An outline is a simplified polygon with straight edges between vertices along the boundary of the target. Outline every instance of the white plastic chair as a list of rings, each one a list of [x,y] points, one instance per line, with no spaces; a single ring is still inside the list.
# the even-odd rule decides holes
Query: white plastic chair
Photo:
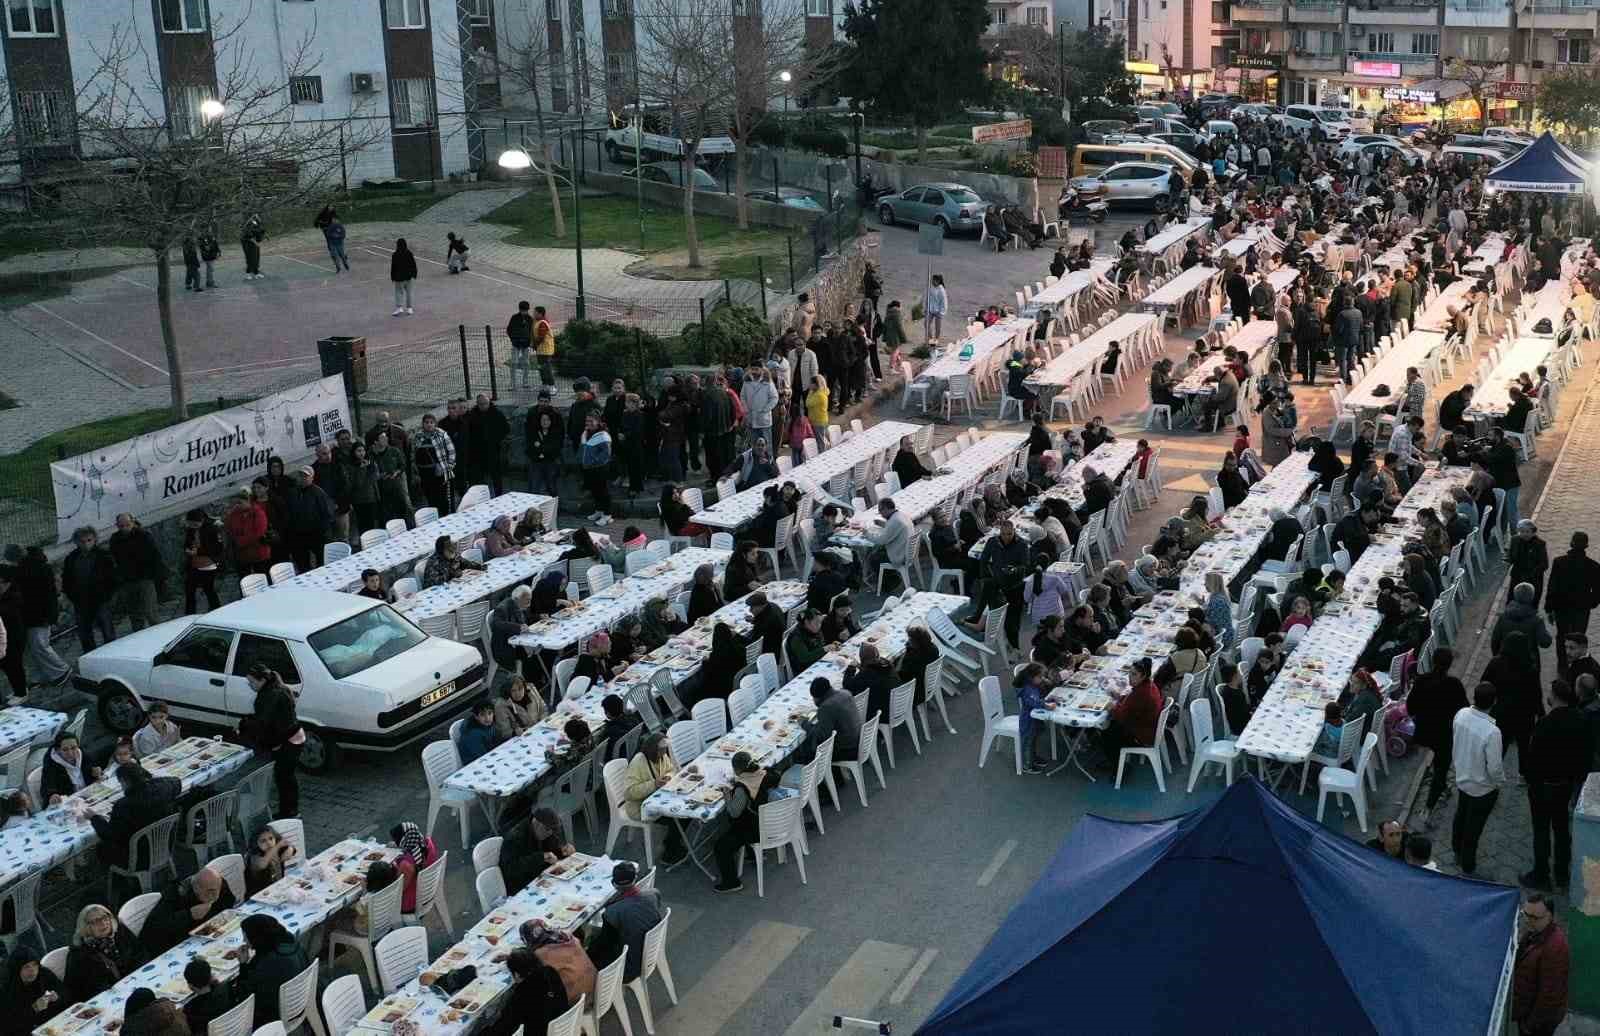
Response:
[[[750,846],[755,851],[758,891],[758,897],[764,898],[764,852],[775,849],[779,864],[785,862],[785,850],[793,847],[797,865],[803,884],[808,884],[803,862],[804,848],[802,817],[803,798],[797,794],[773,800],[759,807],[758,814],[759,840]],[[737,871],[742,877],[744,856],[741,852]]]
[[[249,597],[268,589],[270,583],[267,576],[257,573],[245,574],[240,579],[240,589],[242,597]]]
[[[475,879],[475,888],[482,912],[486,915],[497,907],[506,899],[507,893],[502,870],[496,866],[480,872]]]
[[[764,689],[765,685],[764,679],[758,673],[744,678],[740,685],[731,692],[727,700],[727,706],[729,714],[729,721],[732,727],[736,727],[755,711],[758,704],[759,689]]]
[[[1225,782],[1230,785],[1233,779],[1233,765],[1239,754],[1236,742],[1231,740],[1217,740],[1213,733],[1209,701],[1204,697],[1198,697],[1189,704],[1191,713],[1194,744],[1194,751],[1187,791],[1192,793],[1196,782],[1208,764],[1215,763],[1225,770]]]
[[[222,877],[238,902],[243,902],[247,895],[243,857],[240,853],[230,853],[211,860],[207,865]]]
[[[921,755],[920,740],[915,722],[915,716],[912,704],[916,686],[915,680],[910,680],[892,689],[890,694],[889,715],[880,719],[879,733],[887,752],[890,768],[897,768],[893,742],[893,731],[902,726],[907,729],[917,755]]]
[[[580,994],[579,999],[563,1014],[548,1023],[545,1036],[579,1036],[586,1019],[585,1011],[587,1002],[587,994]],[[522,1031],[519,1026],[518,1032]]]
[[[321,995],[322,1011],[330,1036],[345,1036],[365,1017],[367,1010],[360,978],[356,975],[346,975],[332,981]]]
[[[1363,833],[1367,832],[1365,777],[1372,755],[1378,744],[1377,733],[1368,732],[1362,744],[1356,766],[1353,771],[1340,767],[1326,767],[1319,773],[1319,798],[1317,816],[1318,823],[1322,822],[1326,801],[1329,795],[1349,797],[1353,803],[1360,828]]]
[[[590,1036],[601,1036],[602,1020],[608,1013],[615,1012],[626,1036],[632,1036],[632,1027],[623,992],[624,969],[628,954],[623,952],[610,964],[598,971],[595,982],[595,993],[582,1020],[582,1029]]]
[[[431,837],[440,809],[453,810],[458,816],[463,847],[470,844],[469,814],[474,798],[470,793],[444,787],[444,781],[462,766],[455,744],[448,740],[431,742],[422,751],[422,760],[429,789],[429,802],[426,834]]]
[[[423,526],[439,520],[440,515],[436,508],[430,506],[417,509],[414,513],[414,522],[417,527]]]
[[[0,935],[0,944],[10,953],[21,936],[32,929],[39,946],[45,943],[42,925],[37,913],[37,905],[39,890],[45,871],[38,871],[33,874],[22,878],[0,893],[0,914],[4,913],[5,907],[10,906],[14,923],[12,933]]]
[[[490,500],[492,494],[489,486],[482,484],[476,484],[467,488],[463,495],[458,510],[465,510]]]
[[[375,989],[380,984],[375,947],[400,925],[404,880],[398,879],[382,889],[364,894],[367,907],[367,930],[364,934],[332,928],[327,932],[326,957],[330,968],[338,951],[346,947],[356,950],[363,960],[369,980]]]
[[[296,976],[281,984],[278,992],[280,1021],[285,1033],[298,1031],[303,1024],[309,1024],[316,1036],[327,1036],[316,1008],[317,979],[320,961],[313,959],[308,967]]]
[[[419,925],[394,930],[382,938],[375,947],[378,974],[381,980],[381,993],[386,996],[395,992],[421,974],[428,962],[427,932]]]
[[[981,769],[984,765],[995,738],[1010,738],[1013,742],[1016,774],[1020,777],[1022,770],[1022,759],[1019,716],[1005,714],[999,679],[994,676],[985,676],[979,682],[979,692],[984,722],[984,731],[980,748],[979,763]]]
[[[619,836],[630,830],[638,830],[642,832],[647,867],[654,867],[652,836],[654,823],[634,819],[625,812],[625,777],[628,761],[621,759],[613,759],[605,764],[602,770],[602,779],[609,812],[609,826],[606,842],[606,854],[611,856]]]
[[[324,564],[330,564],[349,557],[352,553],[352,549],[349,543],[344,541],[335,541],[324,544],[323,557]]]
[[[886,789],[886,784],[877,750],[877,731],[879,718],[875,715],[864,720],[861,727],[856,760],[833,760],[833,768],[845,770],[855,781],[862,806],[867,807],[865,767],[869,761],[873,767],[880,782],[880,788]]]
[[[711,534],[709,545],[710,549],[731,551],[734,547],[734,539],[732,533],[722,532]]]
[[[295,568],[292,562],[281,562],[270,566],[268,573],[268,580],[275,585],[296,576]]]
[[[140,936],[148,917],[158,904],[161,898],[161,892],[152,892],[138,895],[128,900],[117,913],[118,922],[135,936]]]
[[[490,868],[499,866],[502,847],[505,839],[500,836],[491,836],[481,840],[472,848],[472,858],[475,874],[480,874]]]
[[[652,975],[659,975],[673,1006],[678,1003],[671,971],[665,953],[665,948],[672,911],[670,907],[664,911],[662,920],[647,932],[644,941],[639,976],[626,984],[633,993],[635,1001],[644,1020],[647,1033],[653,1034],[655,1029],[648,988],[648,981]]]
[[[402,518],[389,519],[385,524],[385,530],[390,537],[402,535],[408,531],[405,520]]]
[[[282,1021],[272,1021],[261,1026],[255,1029],[251,1036],[289,1036]]]
[[[129,842],[126,864],[113,863],[108,866],[107,883],[108,899],[113,893],[113,879],[117,877],[134,878],[139,884],[141,891],[151,890],[156,871],[171,871],[175,879],[178,872],[173,856],[174,833],[181,818],[179,814],[173,814],[154,822],[134,833]],[[148,865],[142,869],[137,866],[141,844],[145,845]]]
[[[359,539],[360,546],[363,552],[389,539],[389,532],[385,529],[372,529],[361,532]]]
[[[699,730],[701,743],[707,747],[727,733],[729,728],[726,705],[721,699],[709,698],[698,702],[691,708],[691,715]]]
[[[253,1030],[255,1003],[255,997],[252,993],[243,1001],[208,1023],[206,1031],[207,1036],[250,1036]],[[350,976],[357,984],[359,992],[359,978]],[[361,1016],[365,1016],[366,1010],[363,1004]],[[64,947],[61,951],[64,955],[66,951]]]
[[[1366,724],[1367,717],[1363,716],[1353,723],[1347,723],[1341,728],[1340,739],[1336,754],[1332,757],[1320,755],[1313,751],[1302,766],[1302,778],[1300,786],[1300,794],[1304,795],[1310,766],[1316,764],[1325,767],[1341,767],[1347,762],[1355,758]]]
[[[1168,758],[1166,744],[1166,734],[1176,708],[1175,701],[1168,701],[1162,710],[1158,719],[1154,746],[1147,747],[1124,747],[1119,754],[1117,778],[1114,787],[1120,789],[1126,761],[1130,758],[1142,758],[1149,761],[1154,771],[1158,788],[1161,792],[1165,792],[1164,774],[1172,769]]]
[[[448,852],[442,852],[434,863],[424,868],[417,874],[413,913],[401,915],[402,922],[409,924],[425,925],[427,914],[436,913],[447,935],[453,936],[453,925],[444,893],[444,882],[448,859]]]
[[[819,791],[824,773],[831,776],[833,749],[837,734],[832,734],[819,746],[811,762],[791,768],[782,778],[782,786],[796,790],[804,802],[811,807],[813,818],[820,833],[825,833]],[[836,790],[833,795],[837,811],[839,806]]]
[[[699,756],[706,748],[698,723],[691,719],[675,722],[668,728],[667,735],[669,746],[674,759],[681,765],[685,765]]]

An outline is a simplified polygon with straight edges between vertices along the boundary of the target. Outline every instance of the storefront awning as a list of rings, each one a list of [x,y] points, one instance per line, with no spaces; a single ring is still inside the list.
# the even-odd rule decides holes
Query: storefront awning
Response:
[[[1415,91],[1434,94],[1439,101],[1449,101],[1464,95],[1470,92],[1467,85],[1456,80],[1433,78],[1412,83],[1408,88]]]

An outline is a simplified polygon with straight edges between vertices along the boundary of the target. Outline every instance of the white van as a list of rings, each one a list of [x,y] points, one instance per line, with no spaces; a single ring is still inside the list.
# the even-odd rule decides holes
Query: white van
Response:
[[[1460,158],[1465,160],[1471,165],[1485,164],[1489,169],[1508,161],[1510,156],[1499,150],[1491,147],[1457,144],[1449,144],[1444,147],[1440,153],[1444,161],[1448,161],[1452,158]]]
[[[1314,141],[1329,140],[1342,140],[1352,132],[1352,128],[1342,110],[1302,104],[1287,106],[1283,114],[1273,117],[1291,132]]]

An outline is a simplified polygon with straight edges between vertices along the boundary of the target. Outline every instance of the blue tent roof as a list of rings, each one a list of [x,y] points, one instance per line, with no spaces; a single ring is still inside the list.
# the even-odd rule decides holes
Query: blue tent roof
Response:
[[[1583,193],[1586,189],[1587,163],[1555,139],[1547,130],[1539,139],[1516,156],[1495,167],[1486,178],[1487,186],[1496,190],[1510,191],[1560,193]]]
[[[1430,872],[1396,861],[1325,829],[1278,800],[1253,778],[1246,778],[1208,809],[1166,821],[1129,823],[1088,816],[1069,833],[1049,868],[921,1028],[917,1036],[982,1033],[991,1036],[1066,1030],[1123,1034],[1189,1032],[1287,1032],[1488,1034],[1504,983],[1520,899],[1516,889]]]

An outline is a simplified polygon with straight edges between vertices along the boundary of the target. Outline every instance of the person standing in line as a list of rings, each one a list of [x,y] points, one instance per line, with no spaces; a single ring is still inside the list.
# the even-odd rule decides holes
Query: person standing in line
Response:
[[[594,501],[597,510],[590,516],[590,520],[598,524],[600,518],[610,514],[612,505],[609,486],[609,473],[612,449],[611,439],[600,417],[592,413],[585,419],[580,445],[580,463],[583,481]]]
[[[90,526],[84,526],[74,532],[75,547],[62,562],[61,589],[73,606],[76,615],[78,636],[84,653],[96,649],[95,634],[99,633],[103,643],[110,643],[115,637],[112,608],[118,582],[116,563],[109,550],[98,544],[97,532]]]
[[[12,692],[20,699],[25,699],[28,692],[27,670],[24,662],[27,645],[27,632],[22,620],[22,596],[16,585],[16,568],[8,563],[0,563],[0,670],[4,671]],[[0,688],[0,709],[7,705],[7,694]]]
[[[1587,633],[1591,611],[1600,605],[1600,563],[1586,555],[1589,539],[1586,532],[1576,531],[1571,535],[1569,551],[1553,560],[1550,565],[1544,605],[1548,616],[1556,629],[1558,643],[1564,643],[1570,635]]]
[[[209,230],[198,236],[197,244],[200,258],[204,265],[205,275],[205,288],[210,289],[218,288],[214,278],[215,263],[221,259],[221,249],[220,244],[215,234]]]
[[[548,317],[546,307],[541,305],[534,307],[534,322],[532,336],[534,350],[539,366],[541,384],[552,388],[555,383],[553,362],[556,351],[556,341]]]
[[[429,412],[423,416],[420,431],[413,443],[413,460],[422,490],[430,505],[442,516],[450,514],[452,509],[452,482],[456,464],[456,454],[450,437],[439,428],[436,416]]]
[[[221,606],[216,589],[216,581],[223,552],[222,538],[217,526],[203,509],[195,508],[187,512],[185,519],[184,548],[186,559],[185,591],[186,615],[195,615],[197,593],[203,592],[207,600],[207,611],[215,610]]]
[[[511,317],[506,328],[506,334],[512,348],[511,369],[513,391],[532,391],[532,370],[530,353],[534,329],[534,321],[530,311],[530,303],[524,300],[518,303],[518,312]]]
[[[1495,703],[1496,691],[1493,684],[1481,681],[1474,691],[1472,707],[1457,712],[1452,725],[1452,753],[1458,797],[1452,831],[1452,847],[1462,874],[1471,876],[1476,872],[1478,843],[1505,779],[1501,733],[1490,712]]]
[[[1549,895],[1534,893],[1528,896],[1520,911],[1521,928],[1518,938],[1511,993],[1511,1015],[1520,1036],[1551,1036],[1565,1019],[1568,1006],[1570,967],[1570,948],[1566,933],[1555,919],[1555,904]]]
[[[333,262],[335,274],[339,273],[342,265],[344,271],[350,271],[350,266],[345,245],[346,229],[335,213],[323,230],[326,245]]]
[[[186,234],[181,243],[181,249],[185,272],[185,279],[184,286],[186,291],[202,291],[200,276],[200,259],[198,249],[194,237]]]
[[[128,615],[132,630],[137,631],[156,622],[157,602],[166,579],[166,572],[159,548],[153,536],[128,513],[124,512],[115,517],[116,530],[110,537],[109,548],[116,565],[120,587],[119,595],[122,608]]]
[[[925,340],[929,342],[937,341],[942,335],[942,319],[948,308],[948,296],[942,274],[933,275],[925,293],[924,306],[924,330]]]
[[[264,275],[260,272],[261,244],[266,235],[263,223],[258,215],[252,214],[241,229],[241,248],[244,256],[246,268],[245,279],[261,279]]]
[[[41,548],[29,547],[25,554],[21,546],[11,545],[5,549],[5,561],[17,566],[17,584],[22,599],[21,620],[26,630],[27,649],[25,658],[34,674],[35,682],[58,688],[71,677],[71,669],[50,644],[52,630],[59,617],[59,601],[55,573]]]
[[[256,662],[248,669],[247,680],[255,696],[252,714],[242,719],[237,732],[243,742],[254,745],[257,751],[272,757],[278,800],[276,819],[289,819],[299,816],[299,789],[296,768],[306,737],[297,717],[294,695],[276,672],[263,663]]]
[[[503,457],[506,443],[510,435],[510,425],[504,414],[493,403],[487,394],[479,393],[475,399],[475,406],[466,413],[466,429],[467,453],[464,466],[476,477],[489,485],[496,496],[504,493],[504,468]]]
[[[390,277],[394,285],[395,308],[391,315],[394,316],[414,314],[412,285],[418,275],[418,268],[415,257],[408,247],[406,239],[398,238],[393,252],[391,256]]]
[[[1587,721],[1580,711],[1578,694],[1568,680],[1552,679],[1545,697],[1546,714],[1534,725],[1527,762],[1520,763],[1526,783],[1533,829],[1533,870],[1520,876],[1522,886],[1548,891],[1554,888],[1565,893],[1570,880],[1572,803],[1590,769],[1594,751]],[[1553,833],[1554,859],[1550,860]]]

